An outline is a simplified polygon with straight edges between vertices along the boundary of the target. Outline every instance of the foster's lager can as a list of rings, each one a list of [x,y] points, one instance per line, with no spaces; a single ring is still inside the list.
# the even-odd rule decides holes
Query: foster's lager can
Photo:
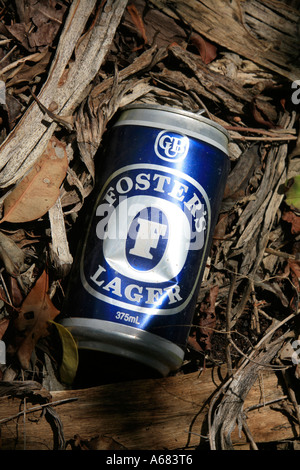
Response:
[[[107,148],[105,152],[101,186],[93,211],[89,216],[88,226],[84,228],[85,235],[77,259],[67,299],[67,315],[62,321],[77,340],[79,349],[95,350],[133,360],[146,366],[164,376],[181,366],[194,314],[195,305],[221,202],[229,169],[228,148],[228,134],[220,125],[198,114],[163,106],[141,104],[124,108],[110,131]]]

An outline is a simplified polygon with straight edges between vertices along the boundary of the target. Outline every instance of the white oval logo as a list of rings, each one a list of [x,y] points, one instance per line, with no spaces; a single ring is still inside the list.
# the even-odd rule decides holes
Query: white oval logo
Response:
[[[190,240],[191,234],[190,225],[187,217],[181,209],[169,201],[160,198],[148,196],[134,196],[121,202],[109,219],[107,227],[107,236],[103,242],[103,251],[104,257],[109,265],[116,271],[123,275],[139,281],[146,282],[159,283],[168,281],[176,276],[182,269],[185,263],[188,252],[188,247],[183,247],[179,250],[178,248],[184,239]],[[145,271],[136,270],[129,263],[126,254],[126,242],[130,225],[137,213],[145,207],[161,208],[168,217],[169,233],[168,242],[163,256],[156,266],[149,270]],[[165,235],[166,226],[150,220],[140,219],[134,245],[130,252],[141,258],[153,258],[150,249],[156,249],[160,237]],[[116,227],[118,222],[123,233],[119,233],[119,237],[115,239]]]
[[[166,161],[173,162],[177,162],[183,160],[186,156],[188,152],[189,148],[189,141],[188,137],[182,134],[171,132],[172,131],[162,130],[157,136],[154,147],[155,152],[158,157]]]

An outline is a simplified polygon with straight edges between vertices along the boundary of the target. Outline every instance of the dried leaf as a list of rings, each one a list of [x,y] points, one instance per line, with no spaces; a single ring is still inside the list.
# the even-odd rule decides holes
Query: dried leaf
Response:
[[[275,129],[276,125],[268,118],[268,113],[267,104],[264,102],[257,100],[259,99],[254,99],[251,104],[252,112],[255,121],[261,125],[271,129]]]
[[[300,233],[300,215],[298,215],[293,211],[287,211],[282,214],[282,219],[287,222],[291,224],[291,233],[296,235]]]
[[[46,70],[52,56],[49,51],[45,51],[35,54],[29,55],[28,62],[24,60],[14,69],[6,74],[6,87],[9,88],[13,86],[24,82],[28,83],[33,82],[34,78],[46,72]],[[29,62],[36,62],[33,64]]]
[[[15,223],[26,222],[31,221],[43,216],[55,203],[59,195],[59,188],[66,175],[68,167],[68,162],[66,150],[64,144],[54,137],[52,137],[49,142],[47,148],[39,160],[30,171],[4,200],[4,216],[1,222],[5,221]]]
[[[59,372],[61,381],[66,384],[71,385],[74,380],[78,366],[78,350],[77,345],[72,335],[69,330],[62,325],[53,321],[50,322],[56,327],[59,334],[61,340],[63,352],[62,362],[60,366]]]
[[[16,338],[17,354],[20,363],[23,369],[28,368],[31,356],[36,344],[39,339],[48,335],[48,322],[57,316],[59,312],[53,304],[48,294],[49,282],[47,273],[44,271],[35,284],[21,305],[18,317],[14,323],[15,330],[18,334],[18,338]]]
[[[34,244],[39,243],[41,239],[41,235],[35,235],[35,234],[25,230],[22,228],[11,231],[6,230],[5,233],[9,234],[10,239],[14,241],[17,245],[18,247],[23,248],[27,246],[30,246]]]
[[[29,51],[33,51],[32,50],[29,45],[28,40],[28,35],[30,27],[30,24],[18,23],[14,23],[16,24],[9,25],[5,25],[5,27],[11,36],[17,41],[26,49]]]
[[[22,113],[22,105],[20,101],[15,97],[9,94],[8,94],[6,99],[7,101],[7,108],[8,126],[10,130],[13,128],[19,118],[21,117]]]
[[[144,25],[143,21],[135,5],[131,4],[132,5],[128,5],[127,9],[131,16],[133,22],[141,35],[143,39],[145,44],[148,42]]]
[[[203,353],[203,349],[200,345],[198,341],[198,338],[197,331],[192,329],[188,338],[188,344],[192,349],[193,350]]]
[[[249,181],[253,174],[256,168],[258,168],[260,163],[259,152],[259,148],[256,144],[242,153],[238,161],[229,175],[227,179],[224,194],[224,199],[228,199],[234,201],[236,201],[242,198],[247,194],[247,190],[249,185]]]
[[[217,48],[211,43],[206,40],[200,35],[196,33],[192,33],[190,37],[190,41],[197,49],[202,59],[205,64],[209,64],[211,62],[216,58],[217,54]]]
[[[50,46],[55,38],[60,26],[59,24],[54,22],[49,22],[51,23],[46,23],[42,25],[38,28],[38,31],[31,33],[28,39],[29,39],[29,44],[32,49],[33,49],[45,46]]]
[[[0,258],[4,265],[6,270],[9,274],[13,276],[17,276],[26,269],[24,252],[22,250],[12,239],[4,234],[5,233],[0,232]]]
[[[12,304],[16,309],[20,307],[24,299],[24,295],[19,286],[18,281],[16,277],[10,276],[7,281],[10,299]]]
[[[0,321],[0,339],[2,338],[9,324],[9,319],[7,318],[5,318]]]
[[[41,46],[51,46],[60,28],[66,8],[61,2],[50,2],[46,0],[42,0],[38,2],[32,0],[24,3],[22,2],[16,2],[19,16],[22,22],[6,26],[6,27],[10,34],[26,48],[27,50],[32,51]],[[31,21],[37,27],[31,28]]]
[[[297,291],[300,292],[300,262],[299,260],[295,260],[289,259],[288,263],[289,271],[290,269],[290,274],[294,287],[296,287]]]
[[[289,189],[286,193],[286,203],[293,208],[297,210],[297,209],[300,210],[300,175],[298,175],[293,178],[292,177],[291,185],[289,185]]]

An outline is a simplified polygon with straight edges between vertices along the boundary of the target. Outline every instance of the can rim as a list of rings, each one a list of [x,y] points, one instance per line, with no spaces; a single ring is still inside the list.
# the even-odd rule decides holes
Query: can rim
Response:
[[[206,111],[201,109],[196,112],[189,111],[185,110],[175,107],[168,106],[155,104],[136,103],[136,104],[127,105],[119,109],[122,112],[131,109],[148,109],[155,110],[163,112],[169,112],[175,114],[184,116],[206,124],[211,126],[223,133],[229,141],[230,139],[230,135],[228,131],[221,125],[215,122],[210,119],[205,117],[200,114],[196,114],[201,111],[205,112]]]

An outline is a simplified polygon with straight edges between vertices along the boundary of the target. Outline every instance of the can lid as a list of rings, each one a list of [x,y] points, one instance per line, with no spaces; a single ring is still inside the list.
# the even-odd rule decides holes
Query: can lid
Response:
[[[114,126],[127,125],[132,125],[154,127],[183,133],[189,136],[206,142],[218,148],[228,155],[229,133],[221,125],[202,115],[204,110],[193,112],[167,106],[147,104],[140,103],[129,105],[121,109],[121,113],[117,121]]]

